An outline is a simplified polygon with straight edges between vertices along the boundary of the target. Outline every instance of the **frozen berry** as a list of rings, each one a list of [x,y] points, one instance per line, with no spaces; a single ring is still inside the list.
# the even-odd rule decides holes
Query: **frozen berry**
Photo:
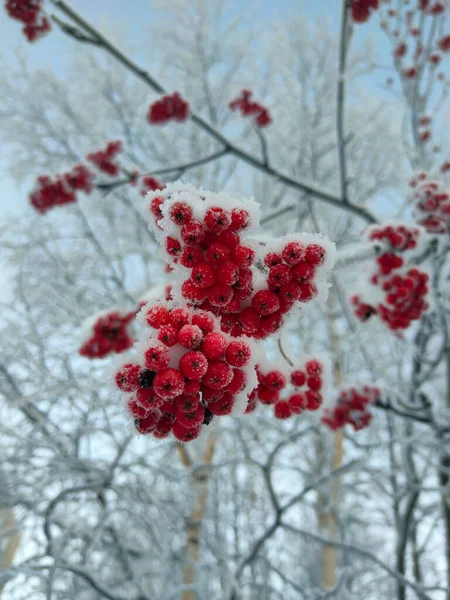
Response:
[[[246,342],[236,340],[231,342],[228,346],[226,350],[225,357],[227,362],[232,366],[237,367],[241,367],[247,365],[251,357],[251,350],[249,346]]]
[[[177,408],[176,416],[176,420],[183,426],[189,429],[201,425],[203,421],[205,412],[204,408],[201,404],[197,404],[199,405],[193,411],[189,412],[184,412]]]
[[[166,250],[169,255],[175,257],[179,255],[181,251],[181,246],[180,242],[176,239],[171,237],[167,237],[166,242]]]
[[[204,312],[198,312],[193,315],[192,320],[192,324],[197,326],[201,329],[204,334],[206,334],[214,330],[215,324],[214,318],[211,314]]]
[[[157,305],[148,309],[146,313],[146,320],[149,326],[157,329],[169,323],[169,312],[166,307]]]
[[[180,257],[180,263],[184,266],[188,268],[192,268],[197,265],[204,261],[203,254],[202,250],[193,246],[187,246],[183,251]]]
[[[215,415],[219,416],[223,416],[227,415],[231,413],[234,405],[234,399],[232,395],[226,392],[223,395],[221,399],[214,402],[210,402],[208,405],[209,410]]]
[[[201,379],[205,374],[208,368],[208,362],[206,358],[202,352],[196,351],[192,351],[187,353],[181,358],[179,363],[180,369],[183,375],[189,379]]]
[[[179,422],[175,422],[173,426],[173,430],[172,430],[174,437],[178,440],[182,442],[187,442],[191,441],[199,436],[200,432],[200,426],[189,429],[182,426]]]
[[[227,305],[231,300],[233,296],[233,290],[231,287],[224,284],[216,284],[208,290],[207,295],[209,301],[213,306],[217,307],[221,307]]]
[[[191,207],[187,203],[183,202],[176,202],[171,208],[169,213],[172,221],[178,225],[184,225],[192,219],[192,214],[193,212]]]
[[[243,391],[245,387],[247,382],[247,378],[244,372],[240,369],[235,368],[233,371],[233,378],[230,383],[226,386],[225,391],[230,393],[234,395],[239,393]]]
[[[190,322],[190,313],[186,308],[180,307],[172,310],[170,314],[170,323],[177,331]]]
[[[279,401],[275,403],[274,410],[274,414],[276,418],[281,419],[285,419],[290,417],[292,413],[291,408],[288,402],[286,401]]]
[[[222,208],[217,206],[218,207],[210,207],[206,212],[204,221],[207,228],[213,232],[218,234],[222,232],[228,228],[231,223],[231,219],[229,214]]]
[[[141,371],[141,367],[135,364],[127,363],[119,370],[115,376],[115,381],[117,385],[121,390],[125,392],[129,392],[133,391],[137,389],[139,384],[139,376]]]
[[[321,246],[317,244],[309,244],[306,248],[305,254],[305,258],[310,264],[315,266],[320,265],[325,261],[326,253],[325,249]]]
[[[304,385],[306,381],[306,376],[304,372],[300,370],[296,370],[291,373],[291,374],[290,378],[293,385],[297,387],[300,387]]]
[[[232,381],[233,377],[233,373],[231,369],[227,363],[223,361],[216,361],[210,363],[206,372],[203,378],[203,384],[208,387],[212,389],[220,389],[224,388]]]
[[[165,368],[169,365],[170,359],[170,355],[167,347],[160,345],[156,345],[158,346],[153,346],[147,349],[144,354],[146,367],[152,371],[157,372]]]
[[[177,330],[171,325],[167,325],[159,329],[158,336],[158,340],[160,341],[168,347],[174,346],[177,342]]]
[[[233,248],[232,254],[233,260],[239,267],[250,267],[253,263],[255,259],[255,252],[252,248],[244,246],[239,245]]]
[[[165,399],[171,399],[183,393],[184,387],[184,378],[178,370],[171,368],[167,368],[157,373],[153,382],[153,387],[157,395]]]
[[[181,345],[187,348],[194,349],[198,348],[201,344],[203,339],[203,332],[198,326],[194,325],[184,325],[178,333],[178,339]]]
[[[205,233],[203,227],[201,223],[195,220],[191,220],[182,227],[181,234],[182,240],[187,244],[196,244],[202,241],[204,237]]]
[[[259,315],[265,316],[275,312],[279,309],[279,302],[278,298],[276,294],[268,290],[261,290],[254,295],[252,299],[252,306]]]
[[[220,266],[216,273],[216,278],[218,283],[228,285],[226,286],[231,286],[236,283],[239,279],[239,267],[235,263],[231,261],[227,261]]]
[[[231,223],[230,228],[235,231],[243,230],[243,229],[247,228],[250,222],[250,216],[248,211],[242,208],[233,208],[231,212]]]
[[[295,414],[299,414],[305,409],[306,403],[306,399],[304,394],[299,393],[291,395],[288,401],[291,411]]]
[[[282,257],[285,263],[289,265],[295,265],[299,263],[303,259],[305,255],[305,248],[301,243],[297,242],[288,242],[282,252]]]
[[[206,256],[209,263],[215,267],[225,262],[229,259],[230,255],[230,249],[224,245],[219,242],[215,242],[210,245],[206,253]]]
[[[195,266],[192,271],[191,278],[194,284],[201,288],[209,288],[215,283],[216,279],[216,273],[212,267],[212,266],[205,262]]]
[[[219,332],[210,332],[206,337],[203,343],[202,347],[202,351],[208,360],[217,360],[223,357],[227,348],[228,344],[227,338]]]
[[[262,379],[261,384],[265,387],[269,389],[278,391],[282,389],[286,384],[286,380],[284,375],[279,371],[275,370],[266,374]]]
[[[282,263],[282,256],[274,252],[270,252],[265,256],[264,260],[264,264],[268,267],[271,268]]]

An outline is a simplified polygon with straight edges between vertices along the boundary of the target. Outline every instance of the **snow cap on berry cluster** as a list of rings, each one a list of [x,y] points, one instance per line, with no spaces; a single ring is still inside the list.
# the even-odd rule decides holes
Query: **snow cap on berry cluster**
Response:
[[[409,327],[412,321],[418,320],[429,307],[428,273],[424,270],[422,261],[420,269],[413,266],[415,258],[425,253],[431,238],[421,226],[409,226],[401,223],[387,222],[381,226],[377,225],[369,226],[364,235],[369,241],[382,243],[382,252],[373,261],[373,268],[356,282],[354,295],[350,298],[357,318],[364,322],[374,315],[378,315],[390,330],[403,330]]]
[[[258,385],[249,398],[249,402],[246,412],[252,412],[256,407],[257,403],[274,406],[274,416],[279,419],[286,419],[300,414],[305,411],[313,411],[320,416],[325,406],[326,393],[331,383],[331,370],[328,358],[321,355],[306,355],[296,360],[291,368],[286,368],[285,361],[271,361],[261,356],[257,366],[258,380]]]
[[[127,395],[125,401],[128,413],[134,419],[137,431],[141,433],[151,433],[157,438],[165,437],[172,432],[176,439],[186,442],[196,438],[213,417],[243,412],[247,404],[248,396],[257,384],[255,365],[257,353],[253,342],[249,339],[233,338],[220,330],[219,320],[210,313],[183,306],[173,302],[162,301],[158,303],[151,302],[141,309],[138,319],[147,326],[141,329],[140,339],[133,348],[133,355],[117,363],[113,376],[116,386]]]
[[[326,298],[328,286],[326,278],[335,261],[335,246],[320,235],[294,234],[275,240],[267,236],[255,237],[259,219],[259,205],[252,200],[241,202],[226,194],[198,191],[191,186],[177,183],[169,185],[164,191],[147,194],[147,209],[155,235],[161,241],[178,283],[173,290],[174,299],[212,312],[221,318],[221,329],[235,336],[245,335],[258,339],[263,339],[274,333],[282,326],[285,316],[294,306],[298,307],[317,297],[322,300]]]

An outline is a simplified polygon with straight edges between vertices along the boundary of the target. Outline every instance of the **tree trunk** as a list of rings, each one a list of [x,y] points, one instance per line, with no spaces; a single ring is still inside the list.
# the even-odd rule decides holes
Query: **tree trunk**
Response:
[[[328,497],[319,497],[318,523],[320,531],[326,535],[330,540],[335,540],[337,532],[335,514],[339,503],[340,487],[340,478],[334,478],[330,485],[329,493]],[[342,383],[342,375],[340,365],[340,341],[336,331],[333,317],[334,309],[334,299],[332,294],[330,294],[327,305],[328,329],[328,333],[332,350],[334,383],[339,387]],[[325,545],[322,550],[321,573],[321,582],[323,587],[327,589],[335,588],[337,581],[338,555],[338,549],[330,546]],[[343,429],[337,431],[334,435],[332,455],[332,469],[335,470],[341,466],[343,461]]]
[[[4,571],[12,565],[14,557],[18,548],[20,540],[20,534],[15,528],[16,524],[13,509],[6,509],[0,510],[0,534],[8,539],[4,548],[0,547],[0,571]],[[2,595],[5,585],[0,582],[0,596]],[[8,538],[8,532],[10,532],[10,536]]]
[[[199,548],[202,525],[204,518],[209,489],[210,469],[214,455],[216,439],[216,435],[213,431],[207,440],[206,447],[203,453],[201,462],[191,475],[191,486],[194,497],[190,516],[187,522],[185,532],[186,538],[183,573],[183,582],[185,586],[193,586],[196,580],[196,571],[199,558]],[[187,453],[185,446],[178,444],[178,449],[182,462],[186,468],[192,468],[192,462]],[[182,592],[181,596],[182,600],[197,600],[197,595],[193,589],[187,589]],[[202,464],[206,468],[200,468]]]

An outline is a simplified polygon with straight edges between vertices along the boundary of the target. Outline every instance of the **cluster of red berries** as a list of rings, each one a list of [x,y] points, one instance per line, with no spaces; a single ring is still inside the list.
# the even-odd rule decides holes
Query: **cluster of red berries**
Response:
[[[439,1],[425,0],[419,0],[419,9],[427,14],[435,16],[443,13],[445,9],[444,3]]]
[[[356,432],[368,426],[373,415],[367,410],[369,404],[380,399],[380,391],[377,387],[365,386],[360,389],[353,388],[341,391],[337,404],[333,409],[325,409],[324,413],[321,421],[334,431],[342,428],[347,424],[351,424]]]
[[[324,366],[322,362],[316,359],[311,359],[304,362],[303,368],[297,368],[289,373],[284,373],[280,370],[262,369],[260,365],[257,366],[258,385],[249,396],[248,402],[245,413],[254,412],[258,401],[264,405],[273,405],[275,418],[285,419],[299,414],[306,410],[313,411],[318,410],[323,400],[321,392],[324,386]]]
[[[363,23],[368,21],[371,15],[372,11],[377,10],[379,6],[379,0],[353,0],[351,7],[351,12],[352,18],[355,23]]]
[[[151,330],[136,347],[139,358],[137,362],[128,362],[120,367],[115,374],[115,381],[118,388],[127,394],[127,409],[134,419],[137,431],[144,434],[151,433],[158,438],[166,437],[172,432],[173,436],[180,441],[186,442],[195,439],[200,433],[202,426],[209,424],[213,417],[229,415],[234,408],[244,407],[249,394],[256,384],[255,355],[249,340],[234,339],[219,330],[218,321],[209,313],[169,303],[161,303],[145,306],[139,316]]]
[[[164,124],[172,120],[180,122],[186,121],[189,115],[189,105],[187,101],[183,99],[178,92],[174,92],[173,94],[164,96],[150,105],[147,116],[147,119],[150,124]]]
[[[129,326],[136,316],[136,312],[132,311],[124,314],[119,311],[112,311],[97,317],[91,328],[91,336],[82,346],[79,351],[81,355],[91,359],[96,358],[103,358],[112,353],[120,353],[130,348],[133,344],[135,340],[130,336],[129,330]]]
[[[355,294],[351,299],[356,316],[362,321],[368,320],[372,315],[377,314],[388,326],[392,330],[407,329],[413,320],[418,320],[429,306],[425,300],[429,290],[427,285],[428,275],[414,268],[398,272],[405,264],[405,259],[397,253],[403,253],[416,249],[421,230],[401,225],[387,225],[383,227],[370,227],[368,238],[373,241],[381,241],[390,246],[389,250],[376,258],[377,270],[370,278],[371,286],[379,286],[378,292],[372,287],[373,295],[380,295],[380,300],[377,306]],[[370,289],[370,285],[365,289]]]
[[[29,42],[33,42],[47,33],[51,28],[50,21],[46,16],[42,14],[41,0],[6,0],[5,5],[6,10],[9,16],[14,19],[24,23],[23,32]]]
[[[301,235],[291,236],[286,240],[279,240],[273,252],[274,245],[266,242],[249,245],[242,240],[242,232],[247,231],[252,219],[249,210],[238,204],[229,209],[225,208],[231,199],[216,194],[198,195],[170,184],[162,193],[150,194],[150,210],[156,225],[155,233],[162,239],[169,261],[179,274],[181,282],[179,300],[208,311],[221,318],[221,329],[235,337],[243,335],[257,339],[263,339],[276,332],[281,326],[285,316],[296,303],[306,303],[318,294],[317,277],[321,271],[326,273],[331,267],[332,261],[322,239],[318,244],[315,236]]]
[[[64,205],[76,202],[77,198],[76,191],[82,191],[87,194],[91,192],[93,185],[94,174],[83,165],[77,165],[69,172],[52,178],[48,176],[38,176],[36,188],[30,194],[30,201],[37,211],[43,214],[44,213],[55,206]]]
[[[239,110],[243,117],[252,116],[256,125],[261,128],[266,127],[272,123],[272,119],[267,108],[266,108],[257,102],[251,100],[253,93],[248,90],[243,90],[240,96],[229,103],[229,109],[233,111]]]
[[[444,35],[438,42],[438,46],[441,51],[446,53],[450,51],[450,35]]]
[[[112,177],[119,175],[120,167],[114,160],[116,156],[122,149],[122,142],[118,140],[109,142],[104,150],[101,150],[88,154],[86,158],[95,165],[98,170]]]
[[[427,173],[421,172],[410,181],[410,186],[414,188],[413,197],[415,211],[418,222],[430,233],[437,234],[444,234],[448,232],[450,223],[450,186],[441,179],[431,179]]]
[[[160,190],[164,188],[164,184],[159,181],[159,180],[152,176],[143,176],[141,182],[141,188],[140,192],[141,196],[145,197],[148,192],[151,191]]]

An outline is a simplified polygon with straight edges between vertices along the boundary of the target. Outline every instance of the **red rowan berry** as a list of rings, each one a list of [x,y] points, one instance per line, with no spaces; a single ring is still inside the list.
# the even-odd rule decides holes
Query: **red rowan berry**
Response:
[[[208,360],[217,360],[223,357],[228,346],[228,342],[225,336],[218,332],[211,332],[206,336],[202,345],[202,351]]]
[[[317,244],[310,244],[306,247],[305,254],[305,260],[309,263],[314,266],[320,265],[324,263],[326,257],[326,253],[325,249],[321,246]]]
[[[170,359],[170,355],[167,347],[160,345],[154,346],[146,350],[144,354],[146,367],[152,371],[157,372],[165,368],[169,365]]]
[[[226,386],[225,391],[230,393],[233,395],[240,393],[244,390],[247,382],[247,378],[244,371],[236,368],[231,371],[233,371],[233,378],[230,383]]]
[[[209,289],[207,293],[207,297],[209,301],[213,306],[218,307],[226,306],[230,302],[233,297],[233,290],[231,287],[224,284],[215,284]]]
[[[192,320],[192,324],[198,326],[202,331],[205,334],[212,332],[215,326],[215,322],[213,316],[208,313],[204,312],[198,312],[193,315]]]
[[[285,263],[292,266],[298,264],[304,258],[305,254],[305,248],[301,243],[297,242],[288,242],[282,252],[282,257]]]
[[[259,315],[264,316],[271,314],[275,312],[279,309],[279,300],[276,294],[268,290],[261,290],[254,295],[252,299],[252,306]]]
[[[255,252],[252,248],[244,246],[238,245],[233,248],[232,253],[233,260],[239,268],[246,267],[250,267],[253,263],[255,259]]]
[[[201,242],[205,236],[205,232],[201,223],[195,220],[191,220],[182,227],[181,232],[181,236],[183,241],[187,244],[196,244]]]
[[[195,427],[190,429],[182,426],[180,422],[175,422],[173,426],[173,430],[172,431],[175,438],[181,442],[187,442],[191,441],[199,436],[200,432],[200,426]]]
[[[241,367],[247,365],[251,357],[251,350],[248,344],[242,341],[231,341],[226,350],[225,357],[227,362],[232,366],[237,367]]]
[[[187,353],[181,358],[179,363],[180,369],[182,374],[189,379],[200,379],[204,376],[207,371],[208,367],[208,361],[203,353],[199,351],[192,351]]]
[[[286,401],[279,401],[275,403],[274,408],[274,414],[276,418],[281,419],[285,419],[290,417],[292,413],[291,408],[288,402]]]
[[[194,349],[199,348],[203,340],[203,332],[198,326],[194,325],[184,325],[178,333],[178,339],[181,345],[187,348]]]
[[[250,220],[250,216],[247,210],[240,208],[233,208],[231,212],[231,223],[230,228],[234,231],[239,231],[244,229],[248,227]]]
[[[192,268],[204,261],[203,253],[200,249],[193,246],[187,246],[182,252],[180,259],[180,263],[184,266],[188,268]]]
[[[157,395],[165,399],[172,399],[183,393],[184,387],[184,378],[178,370],[171,368],[166,368],[156,374],[153,383],[153,387]]]
[[[159,341],[160,341],[168,347],[174,346],[177,342],[177,330],[171,325],[167,325],[160,328],[157,336]]]
[[[222,208],[217,206],[218,207],[211,207],[207,209],[204,220],[206,226],[213,232],[218,234],[225,230],[229,227],[231,223],[231,219],[229,214]]]
[[[239,268],[233,261],[228,261],[222,264],[221,264],[219,269],[217,270],[216,275],[217,282],[224,285],[231,286],[236,283],[239,279]]]
[[[223,389],[232,381],[233,377],[233,373],[231,369],[227,363],[223,361],[215,361],[210,363],[207,370],[205,375],[203,377],[203,384],[208,387],[212,389]]]
[[[170,209],[169,214],[172,221],[178,225],[183,225],[189,222],[192,218],[193,212],[191,206],[184,202],[176,202]]]
[[[193,268],[191,278],[194,284],[201,288],[209,288],[215,283],[216,279],[216,273],[212,267],[206,262],[203,262]]]
[[[122,391],[127,392],[131,392],[137,389],[139,384],[139,376],[142,368],[138,365],[130,363],[127,363],[121,367],[115,376],[115,381],[117,385]]]
[[[296,370],[292,372],[290,376],[291,382],[294,386],[299,387],[303,386],[305,384],[306,380],[306,376],[304,372],[300,370]]]
[[[210,245],[206,252],[207,259],[211,265],[212,265],[216,268],[220,265],[224,263],[229,259],[230,255],[230,249],[225,245],[219,242],[215,242]]]

